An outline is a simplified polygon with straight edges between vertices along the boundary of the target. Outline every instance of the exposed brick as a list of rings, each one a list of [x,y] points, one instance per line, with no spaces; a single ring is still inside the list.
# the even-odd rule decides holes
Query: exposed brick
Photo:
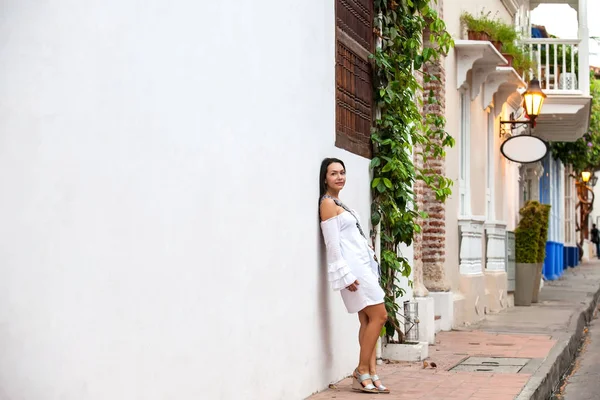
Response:
[[[428,213],[428,219],[418,221],[422,228],[422,232],[415,239],[415,261],[423,262],[423,278],[425,285],[429,290],[438,291],[446,291],[450,289],[449,284],[446,279],[444,270],[445,258],[445,205],[435,199],[435,194],[422,182],[416,182],[415,187],[416,203],[419,209]],[[424,99],[422,113],[424,117],[428,114],[434,114],[442,116],[445,114],[445,73],[444,60],[427,64],[423,67],[426,73],[434,75],[437,79],[423,84],[424,92]],[[417,147],[414,158],[415,166],[424,168],[434,173],[443,175],[445,171],[445,159],[441,158],[437,159],[430,158],[425,163],[417,154],[424,149]],[[440,0],[436,6],[439,14],[443,16],[443,2]],[[424,42],[427,46],[430,32],[424,31]],[[432,90],[434,101],[429,103],[429,94]],[[437,143],[441,143],[438,138]]]

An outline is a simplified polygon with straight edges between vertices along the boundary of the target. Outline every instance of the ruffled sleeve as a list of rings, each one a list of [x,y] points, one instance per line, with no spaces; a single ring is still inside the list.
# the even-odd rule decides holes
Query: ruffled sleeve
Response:
[[[326,247],[328,267],[328,280],[332,289],[338,291],[347,287],[356,281],[356,277],[352,273],[346,261],[342,256],[340,241],[340,233],[339,218],[335,217],[321,222],[321,227]]]

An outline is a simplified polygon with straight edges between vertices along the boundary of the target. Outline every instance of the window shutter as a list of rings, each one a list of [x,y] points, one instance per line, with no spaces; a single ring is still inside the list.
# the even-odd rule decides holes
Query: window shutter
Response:
[[[368,56],[373,52],[373,0],[336,0],[336,146],[368,158],[372,156],[371,133],[373,105],[372,71]]]

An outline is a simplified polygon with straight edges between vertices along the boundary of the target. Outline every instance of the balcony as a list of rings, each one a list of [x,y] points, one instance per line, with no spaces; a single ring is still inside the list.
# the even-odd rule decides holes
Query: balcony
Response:
[[[580,62],[580,47],[581,39],[555,39],[525,39],[523,43],[525,50],[530,56],[531,60],[535,63],[534,74],[540,81],[542,89],[548,94],[589,94],[589,67]],[[532,76],[524,76],[524,78],[531,80]],[[579,79],[583,74],[585,79]]]
[[[586,134],[589,128],[591,101],[589,76],[590,72],[589,57],[589,31],[587,25],[587,0],[533,0],[529,2],[532,11],[542,3],[556,3],[567,4],[577,11],[578,39],[534,38],[525,39],[522,43],[534,64],[533,70],[522,77],[527,81],[534,77],[539,79],[541,87],[547,95],[542,112],[538,118],[534,134],[548,141],[574,141]]]

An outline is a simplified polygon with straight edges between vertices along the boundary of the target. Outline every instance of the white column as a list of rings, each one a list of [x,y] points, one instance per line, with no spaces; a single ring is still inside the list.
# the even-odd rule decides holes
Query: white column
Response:
[[[559,167],[560,190],[557,205],[559,208],[559,242],[565,244],[566,244],[566,239],[565,224],[566,220],[565,215],[565,201],[562,199],[566,199],[565,192],[565,168],[562,162],[559,162],[560,168]]]
[[[494,164],[495,160],[494,153],[494,141],[495,135],[494,124],[495,120],[493,111],[488,114],[488,124],[487,147],[487,162],[486,193],[486,213],[487,221],[495,221],[495,175]]]
[[[589,95],[590,84],[589,79],[589,40],[588,15],[588,9],[587,0],[579,0],[578,7],[578,20],[579,24],[578,35],[581,40],[579,47],[579,66],[578,64],[579,72],[579,88],[585,95]]]
[[[556,174],[555,161],[550,157],[548,160],[548,169],[549,167],[548,176],[548,202],[551,206],[549,218],[549,223],[548,240],[555,242],[557,230],[556,229],[556,205],[555,198],[556,194],[555,175]]]
[[[540,161],[536,163],[528,164],[521,165],[522,185],[520,193],[520,207],[524,206],[523,199],[523,191],[525,190],[527,193],[527,200],[532,200],[539,201],[540,199],[539,195],[540,179],[544,171],[543,167]]]
[[[464,216],[469,216],[471,212],[470,179],[470,110],[471,104],[467,89],[460,92],[460,122],[459,155],[460,159],[459,163],[459,196],[460,210],[459,215]]]

